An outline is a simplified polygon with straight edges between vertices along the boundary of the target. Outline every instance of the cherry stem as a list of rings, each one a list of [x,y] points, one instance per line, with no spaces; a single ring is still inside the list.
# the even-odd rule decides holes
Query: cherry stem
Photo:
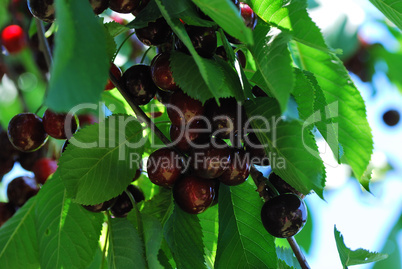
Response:
[[[134,31],[128,35],[123,41],[120,45],[118,49],[116,51],[112,59],[112,61],[113,63],[115,59],[121,49],[125,43],[131,36],[135,34],[135,31]]]
[[[310,269],[310,267],[305,257],[296,241],[294,237],[293,236],[288,238],[287,239],[287,240],[293,251],[302,269]]]
[[[152,47],[149,47],[144,53],[141,59],[140,63],[142,64],[144,61],[146,56]]]
[[[275,196],[279,196],[280,194],[273,184],[269,181],[269,180],[268,178],[265,182],[265,184],[267,184],[270,189],[274,192]]]
[[[52,56],[50,48],[47,40],[45,36],[45,31],[44,26],[42,21],[36,18],[35,19],[35,20],[37,28],[38,37],[39,41],[39,45],[41,50],[44,54],[45,59],[49,70],[50,70],[53,60],[52,61]]]
[[[107,219],[107,228],[105,240],[104,246],[102,252],[102,256],[101,267],[99,268],[103,269],[104,267],[104,263],[106,256],[106,252],[108,244],[109,238],[110,229],[111,221],[111,217],[109,211],[106,211]]]

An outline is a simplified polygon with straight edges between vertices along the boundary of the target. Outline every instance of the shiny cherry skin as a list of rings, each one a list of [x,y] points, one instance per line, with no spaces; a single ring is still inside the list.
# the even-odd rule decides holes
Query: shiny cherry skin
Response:
[[[244,3],[245,2],[240,2],[240,7],[241,15],[243,18],[247,27],[251,29],[254,29],[257,23],[257,17],[255,13],[248,4]]]
[[[0,202],[0,227],[9,219],[14,215],[15,211],[16,211],[14,206],[12,204],[3,202]]]
[[[92,125],[99,122],[98,118],[95,115],[91,114],[81,114],[83,115],[78,115],[78,119],[80,128],[81,128],[88,125]]]
[[[0,129],[0,182],[1,180],[3,175],[4,175],[10,171],[11,171],[14,165],[16,159],[18,155],[18,152],[11,143],[8,138],[7,132],[3,131],[1,131],[1,126]]]
[[[203,120],[194,120],[184,126],[177,126],[172,124],[170,128],[170,136],[171,140],[175,147],[176,147],[181,151],[185,153],[189,153],[193,147],[191,147],[197,145],[199,140],[205,140],[210,135],[211,131]]]
[[[132,181],[133,182],[139,179],[143,171],[142,167],[141,167],[137,169],[133,178]]]
[[[102,203],[101,203],[94,205],[82,205],[85,209],[91,212],[97,213],[108,210],[115,202],[117,198],[116,197],[109,200]]]
[[[399,111],[394,109],[391,109],[387,111],[383,114],[383,121],[389,126],[394,126],[398,124],[400,120],[400,115]]]
[[[149,103],[155,95],[157,90],[157,87],[154,83],[151,76],[151,70],[150,66],[146,65],[139,64],[131,67],[125,71],[122,77],[122,83],[127,91],[127,93],[132,100],[139,105],[144,105]]]
[[[8,136],[10,141],[16,149],[25,152],[30,152],[34,151],[38,149],[47,141],[48,135],[45,130],[42,119],[36,115],[32,113],[22,113],[18,114],[11,119],[8,126]]]
[[[166,52],[165,53],[161,53],[155,56],[151,63],[151,70],[152,78],[155,84],[161,89],[167,91],[174,91],[179,89],[179,88],[176,84],[173,77],[170,65],[170,53]]]
[[[181,91],[175,91],[171,96],[170,100],[167,106],[167,112],[169,117],[173,124],[177,126],[181,126],[189,123],[193,119],[198,116],[202,116],[204,112],[204,107],[201,102],[197,100],[190,97]]]
[[[205,27],[191,26],[187,26],[186,29],[188,34],[195,49],[200,56],[206,58],[211,58],[215,53],[217,46],[217,38],[215,30],[213,27]],[[179,39],[176,45],[177,49],[184,52],[189,53],[187,48]]]
[[[255,133],[251,133],[244,138],[244,142],[246,149],[247,153],[251,154],[250,155],[250,159],[251,163],[258,165],[264,166],[268,166],[270,162],[267,156],[264,148]]]
[[[10,54],[15,54],[21,51],[27,46],[27,42],[24,30],[18,25],[10,25],[3,29],[3,30],[1,34],[1,43],[7,50]]]
[[[250,162],[249,157],[245,151],[241,149],[237,149],[231,148],[232,152],[231,159],[228,169],[226,169],[224,173],[219,177],[219,181],[224,184],[229,186],[233,186],[238,185],[246,181],[249,175],[250,169]]]
[[[109,6],[109,0],[89,0],[91,6],[95,14],[98,15],[104,12]]]
[[[33,171],[34,165],[38,159],[45,157],[46,157],[49,147],[49,143],[45,143],[44,146],[33,152],[19,152],[17,159],[18,162],[20,163],[21,167],[28,171]]]
[[[206,147],[196,148],[193,149],[190,155],[190,162],[195,174],[202,178],[211,179],[217,178],[223,174],[229,167],[231,160],[231,151],[227,144],[222,139],[216,138],[211,140],[211,141]]]
[[[41,158],[36,161],[34,165],[33,172],[35,176],[36,181],[40,184],[44,184],[50,175],[54,173],[57,169],[58,165],[56,160],[49,158]]]
[[[159,18],[154,22],[150,22],[147,26],[143,28],[135,29],[137,38],[144,44],[148,46],[157,46],[162,44],[165,43],[170,40],[172,33],[170,26],[169,26],[164,18]]]
[[[307,218],[307,209],[305,204],[296,194],[282,194],[271,199],[265,202],[261,210],[261,219],[263,224],[265,228],[272,236],[280,238],[286,238],[291,237],[295,235],[302,229],[306,222]]]
[[[172,149],[164,147],[166,148],[161,148],[153,152],[149,157],[147,163],[147,170],[148,176],[151,182],[157,185],[167,187],[172,187],[176,181],[180,178],[183,170],[183,165],[180,156]]]
[[[127,194],[124,192],[118,196],[114,204],[110,209],[113,216],[121,218],[126,217],[131,210],[133,209],[133,205],[130,199]],[[133,185],[129,185],[126,190],[131,193],[133,197],[135,202],[138,203],[146,199],[143,193],[138,187]]]
[[[53,22],[55,18],[55,11],[54,0],[28,0],[27,2],[29,10],[33,16],[43,21],[48,22]]]
[[[111,63],[110,70],[115,77],[119,80],[120,80],[122,76],[122,72],[120,68],[118,67],[113,63]],[[115,86],[109,78],[107,81],[106,87],[105,85],[105,90],[111,90],[115,88]]]
[[[140,3],[140,0],[110,0],[109,4],[109,8],[114,11],[118,13],[130,13],[138,7]]]
[[[8,198],[10,203],[14,205],[15,206],[20,207],[26,203],[30,198],[36,195],[39,190],[39,188],[34,178],[25,176],[21,176],[23,177],[18,177],[14,179],[8,184],[7,193]]]
[[[303,199],[305,195],[295,189],[290,185],[286,182],[279,176],[273,172],[269,175],[268,179],[269,181],[275,188],[279,193],[279,194],[292,193]],[[273,197],[277,194],[274,192],[267,186],[267,191],[270,197]]]
[[[177,181],[173,188],[173,196],[176,203],[182,210],[190,214],[198,214],[204,212],[207,208],[211,206],[215,196],[215,182],[212,180],[204,179],[193,175],[189,175],[182,178]]]
[[[78,127],[78,118],[74,115],[63,113],[56,113],[48,109],[47,109],[43,116],[43,125],[46,132],[52,137],[58,139],[69,139],[76,131]]]

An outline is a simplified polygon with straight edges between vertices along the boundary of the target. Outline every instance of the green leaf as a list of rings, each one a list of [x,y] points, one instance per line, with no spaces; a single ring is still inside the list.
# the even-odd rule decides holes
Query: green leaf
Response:
[[[319,29],[309,16],[307,10],[307,4],[305,0],[294,1],[272,0],[249,0],[251,6],[258,16],[271,25],[278,27],[280,29],[289,31],[292,35],[293,39],[312,47],[314,47],[326,51],[328,50],[323,37]]]
[[[389,256],[388,255],[375,252],[370,252],[366,250],[360,248],[356,250],[352,251],[344,244],[344,240],[342,235],[336,228],[334,225],[334,231],[337,248],[339,253],[343,268],[347,268],[347,266],[363,264],[379,261],[385,259]]]
[[[1,267],[8,268],[29,268],[36,269],[40,267],[38,253],[38,240],[35,228],[35,209],[37,202],[37,197],[33,197],[21,208],[16,212],[14,216],[3,225],[0,230],[0,261]]]
[[[371,3],[375,6],[392,22],[401,30],[402,30],[402,2],[398,0],[370,0]]]
[[[175,261],[178,269],[185,268],[206,268],[204,256],[204,248],[202,238],[202,231],[199,219],[198,219],[197,215],[192,215],[182,211],[176,204],[173,211],[173,212],[164,227],[164,234]],[[185,246],[185,251],[182,247]]]
[[[160,250],[163,238],[163,228],[161,222],[155,217],[150,216],[146,214],[141,214],[141,218],[143,223],[144,237],[145,247],[146,259],[149,269],[162,269],[163,267],[160,262],[158,258],[159,250]]]
[[[280,117],[280,113],[279,106],[275,100],[266,96],[265,98],[257,98],[254,103],[250,101],[245,103],[245,107],[249,117],[257,117],[257,119],[250,121],[262,145],[265,145],[265,150],[270,161],[274,172],[286,181],[290,185],[304,194],[308,194],[313,189],[322,199],[323,195],[323,190],[325,183],[325,174],[323,162],[320,158],[317,145],[313,136],[309,130],[301,121],[288,119]]]
[[[101,21],[94,16],[92,9],[88,1],[74,0],[69,1],[63,0],[55,0],[58,26],[59,27],[56,35],[56,44],[54,56],[54,62],[51,71],[48,93],[44,104],[55,111],[62,111],[66,112],[78,104],[87,103],[97,103],[100,99],[106,83],[110,64],[107,52],[106,37],[106,32]]]
[[[264,228],[261,222],[260,214],[263,203],[260,197],[251,184],[247,182],[240,185],[231,187],[221,184],[219,191],[219,232],[217,252],[215,263],[215,269],[228,268],[277,268],[277,258],[275,250],[274,239]]]
[[[126,115],[112,115],[101,123],[88,126],[76,133],[72,139],[70,139],[70,144],[59,160],[59,168],[64,185],[65,184],[69,197],[73,198],[77,203],[94,205],[108,200],[121,194],[131,182],[139,163],[137,160],[141,160],[144,141],[142,135],[142,128],[139,122],[133,117]]]
[[[62,182],[58,170],[49,181],[48,180],[37,196],[36,217],[38,240],[39,238],[39,257],[42,268],[86,268],[93,260],[97,248],[103,221],[103,215],[89,212],[80,205],[73,203],[66,196],[66,191]]]
[[[125,27],[138,29],[143,28],[147,26],[149,22],[153,22],[155,21],[162,16],[157,4],[156,4],[155,0],[150,0],[149,2],[143,10],[138,14],[134,20],[126,25],[127,26]]]
[[[121,24],[114,21],[111,21],[104,24],[104,25],[108,32],[113,38],[125,32],[129,29],[127,26]]]
[[[290,94],[293,88],[293,81],[292,62],[289,50],[288,49],[287,44],[290,39],[289,35],[282,32],[276,28],[270,28],[266,23],[259,23],[253,32],[256,45],[248,47],[253,55],[258,71],[256,74],[262,78],[264,84],[259,86],[278,100],[282,111],[285,111]],[[254,77],[252,80],[256,81]],[[257,79],[258,82],[261,79]]]
[[[127,219],[123,218],[114,218],[116,219],[109,218],[109,237],[108,260],[108,267],[113,269],[126,268],[145,268],[145,262],[143,250],[143,244],[139,235],[137,231]]]
[[[289,248],[277,247],[276,250],[277,255],[279,260],[286,264],[289,267],[287,267],[282,264],[283,268],[294,268],[298,269],[301,268],[299,263],[292,250],[292,249]]]
[[[247,28],[242,17],[241,17],[237,8],[232,1],[228,0],[192,0],[202,11],[212,19],[220,26],[230,35],[238,39],[244,43],[252,45],[253,43],[253,39],[251,29]]]
[[[216,25],[216,23],[212,21],[205,20],[201,18],[196,9],[196,6],[190,1],[192,0],[178,0],[166,2],[166,0],[164,0],[165,5],[170,15],[174,17],[174,18],[178,18],[182,20],[187,24],[192,25],[206,27],[210,27]]]
[[[325,52],[311,48],[296,42],[292,44],[293,54],[297,56],[302,64],[299,68],[309,71],[314,75],[319,86],[323,91],[325,99],[328,104],[325,111],[325,117],[315,124],[325,124],[321,127],[324,128],[326,123],[330,120],[335,123],[338,130],[320,131],[331,147],[332,150],[336,156],[338,151],[344,154],[340,156],[342,162],[350,165],[357,179],[361,180],[364,173],[369,163],[373,149],[373,144],[371,130],[366,117],[366,110],[364,102],[359,92],[351,80],[345,68],[342,63],[334,54]],[[337,141],[341,148],[334,142]],[[337,133],[339,137],[334,137]]]
[[[0,0],[0,29],[3,29],[3,26],[7,24],[8,21],[9,23],[10,15],[11,15],[9,11],[8,12],[8,8],[10,0]]]
[[[278,260],[278,269],[293,269],[296,267],[292,267],[288,265],[282,260]]]
[[[152,198],[152,199],[144,201],[144,205],[141,211],[142,214],[144,214],[157,218],[164,225],[166,221],[169,217],[172,212],[174,206],[172,194],[171,190],[166,189],[164,188],[160,188],[159,193]]]
[[[218,235],[219,229],[219,223],[218,206],[213,206],[206,211],[199,215],[200,223],[203,233],[203,241],[206,261],[209,268],[213,268],[215,260],[216,255]]]

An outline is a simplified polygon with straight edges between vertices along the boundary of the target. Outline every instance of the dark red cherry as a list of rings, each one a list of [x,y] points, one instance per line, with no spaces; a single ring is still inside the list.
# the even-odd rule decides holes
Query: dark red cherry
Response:
[[[304,202],[295,194],[283,194],[270,199],[265,202],[261,210],[261,219],[263,224],[265,228],[272,236],[282,238],[287,238],[295,235],[302,229],[306,222],[307,218],[307,209]]]
[[[99,121],[95,115],[89,114],[81,114],[83,115],[78,115],[78,119],[80,128],[81,128],[88,125],[92,125],[99,122]]]
[[[10,25],[6,27],[2,30],[1,37],[1,43],[7,50],[10,54],[14,54],[19,52],[23,50],[27,45],[27,41],[25,33],[23,29],[18,25]]]
[[[233,186],[238,185],[242,183],[246,180],[249,175],[250,169],[250,160],[248,154],[244,150],[240,149],[232,149],[232,153],[229,167],[219,178],[220,182],[226,185]]]
[[[171,140],[175,147],[176,147],[183,152],[187,153],[199,143],[196,143],[200,140],[204,140],[209,136],[211,132],[211,128],[208,128],[206,123],[202,120],[195,120],[183,126],[177,126],[172,124],[170,128],[170,136]]]
[[[295,189],[281,178],[281,177],[276,174],[272,172],[269,176],[268,178],[269,182],[273,185],[279,194],[291,193],[295,194],[299,197],[303,199],[305,196],[305,195]],[[272,197],[276,195],[276,193],[269,188],[269,186],[268,185],[267,190],[271,197]]]
[[[74,115],[63,113],[56,113],[48,109],[47,109],[43,116],[43,125],[46,132],[48,134],[52,137],[58,139],[69,139],[76,131],[78,127],[78,118]]]
[[[240,2],[240,7],[241,15],[243,18],[247,27],[251,29],[254,29],[257,23],[257,17],[256,15],[249,5],[243,2]]]
[[[111,63],[110,70],[115,77],[119,80],[122,76],[122,72],[120,68],[118,67],[113,63]],[[107,81],[106,87],[105,85],[105,90],[111,90],[115,88],[115,86],[109,78]]]
[[[139,179],[142,173],[143,169],[141,167],[137,169],[132,181],[133,182]]]
[[[96,213],[97,213],[108,210],[115,202],[117,198],[116,197],[109,200],[99,204],[93,205],[82,205],[83,207],[89,211]]]
[[[190,214],[198,214],[204,212],[207,208],[211,206],[215,196],[215,182],[212,180],[205,179],[195,176],[186,176],[182,178],[177,181],[173,188],[173,196],[176,203],[182,210]]]
[[[175,91],[171,96],[169,103],[167,105],[167,112],[170,119],[174,125],[179,126],[184,125],[188,123],[196,117],[202,116],[204,112],[204,107],[201,102],[188,96],[181,91]]]
[[[114,11],[120,13],[130,13],[134,11],[139,5],[141,0],[110,0],[109,4],[109,8]]]
[[[14,206],[12,204],[3,202],[0,202],[0,227],[9,219],[14,215],[15,211],[16,211]]]
[[[11,161],[11,168],[14,163],[15,159],[19,156],[19,152],[11,143],[9,139],[6,131],[2,131],[2,129],[0,126],[0,160],[4,160],[4,161],[7,160]],[[0,161],[0,166],[1,167],[3,163]],[[0,174],[1,174],[2,169],[0,168]]]
[[[173,150],[169,148],[160,148],[152,153],[149,158],[147,162],[147,170],[148,176],[151,182],[157,185],[167,187],[172,187],[176,181],[180,178],[183,168],[181,157]]]
[[[191,26],[187,26],[186,29],[189,36],[195,49],[199,55],[203,57],[208,58],[212,57],[215,53],[217,46],[217,38],[215,30],[213,27],[205,27]],[[179,40],[176,44],[177,49],[182,51],[188,53],[187,47]]]
[[[40,184],[44,184],[50,175],[54,173],[57,169],[58,165],[56,164],[58,163],[56,160],[48,158],[41,158],[36,161],[33,168],[33,172],[35,176],[36,181]]]
[[[110,209],[112,214],[116,217],[122,218],[127,216],[129,212],[133,209],[133,205],[130,198],[129,199],[128,195],[124,192],[118,196],[114,204]],[[130,192],[136,203],[140,203],[139,202],[144,200],[146,198],[145,197],[142,191],[137,187],[133,185],[129,185],[127,188],[127,191]]]
[[[8,126],[8,136],[10,141],[14,147],[21,151],[25,152],[29,152],[34,151],[38,149],[47,141],[48,135],[45,130],[42,119],[36,115],[32,113],[22,113],[18,114],[11,119]]]
[[[90,3],[95,14],[98,15],[104,12],[109,6],[109,0],[89,0]]]
[[[33,16],[43,21],[48,22],[53,22],[55,18],[55,10],[54,1],[52,0],[28,0],[27,2],[29,10]]]
[[[157,46],[167,42],[171,37],[172,33],[172,30],[163,17],[162,17],[153,22],[148,23],[148,26],[139,29],[135,29],[136,34],[138,39],[143,43],[148,46]]]
[[[383,114],[383,121],[389,126],[394,126],[398,124],[400,120],[400,115],[399,111],[394,109],[391,109],[387,111]]]
[[[155,84],[161,89],[167,91],[174,91],[178,89],[180,89],[179,88],[174,81],[170,65],[170,53],[160,53],[154,57],[151,63],[151,70],[152,78]]]
[[[250,156],[250,162],[253,164],[259,165],[266,166],[270,163],[263,146],[259,140],[255,133],[250,133],[250,134],[244,137],[244,142],[246,149],[247,152]]]
[[[210,179],[217,178],[223,174],[229,167],[231,159],[231,151],[227,144],[222,140],[218,138],[214,138],[206,147],[198,148],[194,148],[190,155],[190,161],[196,175],[197,175],[203,178]]]
[[[140,65],[135,65],[131,67],[125,71],[122,77],[122,83],[125,87],[129,96],[133,100],[139,105],[144,105],[150,102],[155,95],[157,90],[156,86],[152,80],[151,74],[151,70],[150,66],[139,64]]]
[[[14,179],[8,184],[7,193],[8,198],[10,203],[18,207],[20,207],[25,204],[26,201],[35,195],[36,195],[39,190],[38,186],[35,179],[30,177],[24,176],[20,177],[18,177]]]

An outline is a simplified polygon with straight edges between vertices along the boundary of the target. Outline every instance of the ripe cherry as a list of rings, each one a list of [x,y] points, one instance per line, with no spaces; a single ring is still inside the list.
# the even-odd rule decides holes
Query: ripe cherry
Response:
[[[204,212],[207,208],[211,206],[215,196],[215,182],[212,180],[205,179],[192,175],[181,178],[177,181],[173,188],[173,196],[176,203],[182,210],[190,214],[198,214]]]
[[[243,18],[247,27],[251,29],[254,29],[257,23],[257,17],[256,15],[249,5],[243,2],[240,2],[240,7],[241,15]]]
[[[29,10],[33,16],[43,21],[48,22],[53,22],[55,18],[55,11],[54,0],[28,0],[27,2]]]
[[[170,128],[170,136],[171,140],[177,148],[183,152],[188,153],[192,148],[198,144],[198,141],[202,141],[206,139],[209,135],[211,133],[211,129],[207,127],[206,123],[202,120],[195,120],[184,126],[177,126],[172,124]]]
[[[110,70],[115,77],[119,80],[122,76],[122,72],[120,68],[118,67],[113,63],[111,63]],[[111,90],[115,88],[115,86],[109,78],[107,81],[106,87],[105,85],[105,90]]]
[[[249,157],[245,151],[241,149],[234,149],[233,147],[230,164],[227,170],[219,177],[219,181],[226,185],[231,186],[238,185],[246,181],[247,177],[249,176],[250,168],[250,161]]]
[[[1,131],[1,126],[0,129],[0,182],[2,177],[2,176],[11,171],[14,165],[15,160],[18,156],[18,152],[11,143],[8,138],[7,132],[3,131]]]
[[[10,25],[3,29],[3,30],[1,34],[1,43],[7,50],[10,54],[14,54],[19,52],[23,50],[27,45],[27,42],[24,30],[18,25]]]
[[[130,13],[139,6],[140,2],[140,0],[110,0],[109,7],[112,10],[119,13]]]
[[[204,107],[201,102],[188,96],[181,91],[175,91],[171,96],[169,103],[167,105],[167,112],[170,119],[174,125],[179,126],[187,124],[196,117],[202,116],[204,112]]]
[[[30,177],[24,176],[20,177],[18,177],[14,179],[8,184],[7,193],[8,198],[10,203],[18,207],[20,207],[25,204],[26,201],[35,195],[36,195],[39,190],[35,179]]]
[[[48,109],[47,109],[43,116],[43,125],[46,132],[52,137],[58,139],[69,139],[76,131],[78,127],[78,118],[74,115],[63,113],[56,113]]]
[[[141,42],[148,46],[157,46],[167,42],[171,38],[172,32],[172,30],[163,17],[147,24],[149,25],[143,28],[135,29],[137,37]]]
[[[157,88],[152,79],[151,74],[151,70],[150,66],[139,64],[140,65],[135,65],[131,67],[125,71],[122,77],[122,83],[125,87],[129,96],[131,98],[139,105],[144,105],[150,102],[155,95],[157,90]]]
[[[34,165],[38,159],[45,157],[46,157],[49,147],[49,143],[45,143],[42,147],[37,150],[33,152],[19,152],[19,154],[17,160],[20,163],[21,167],[28,171],[33,171]]]
[[[117,198],[116,197],[109,200],[99,204],[93,205],[83,205],[83,207],[89,211],[96,213],[108,210],[115,202]]]
[[[78,115],[78,119],[80,128],[84,127],[85,126],[94,124],[99,122],[99,121],[95,115],[91,114],[81,114],[83,115]]]
[[[261,219],[263,224],[265,228],[272,236],[282,238],[287,238],[295,235],[302,229],[306,222],[307,218],[307,209],[305,204],[297,195],[288,193],[289,194],[282,194],[271,199],[265,202],[261,210]]]
[[[58,165],[57,166],[58,161],[48,158],[41,158],[36,161],[34,165],[33,172],[35,176],[36,181],[40,184],[44,184],[50,175],[54,173],[57,169]]]
[[[180,89],[179,88],[174,81],[170,65],[170,53],[160,53],[154,57],[151,63],[151,70],[152,78],[155,84],[161,89],[167,91],[174,91],[178,89]]]
[[[186,29],[189,36],[195,49],[200,56],[207,58],[209,58],[213,56],[216,50],[217,46],[217,38],[215,30],[213,27],[205,27],[191,26],[187,26]],[[176,44],[177,49],[187,53],[189,52],[187,48],[180,39]]]
[[[95,14],[98,15],[105,11],[108,8],[109,4],[109,0],[89,0],[90,3]]]
[[[110,209],[112,214],[116,217],[122,218],[127,216],[129,212],[133,209],[133,205],[131,201],[131,200],[126,193],[127,192],[124,192],[118,196],[114,204]],[[138,203],[143,200],[146,198],[145,197],[142,191],[137,187],[133,185],[129,185],[127,188],[127,191],[130,192],[133,197],[135,202]]]
[[[295,194],[299,197],[303,199],[305,196],[305,195],[295,189],[281,178],[281,177],[276,174],[272,172],[269,176],[268,178],[269,182],[273,185],[279,194],[291,193]],[[268,186],[267,189],[267,190],[270,196],[272,197],[276,195]]]
[[[151,182],[157,185],[167,187],[172,187],[182,174],[183,166],[181,158],[173,149],[167,148],[160,148],[152,153],[149,157],[147,164],[147,170],[148,176]]]
[[[0,202],[0,227],[9,219],[13,216],[15,212],[15,208],[12,204],[8,203]]]
[[[10,141],[14,147],[21,151],[25,152],[29,152],[34,151],[38,149],[47,141],[48,135],[45,131],[43,124],[42,119],[36,115],[32,113],[23,113],[15,115],[10,121],[8,128],[8,136]]]
[[[399,111],[394,109],[391,109],[387,111],[383,114],[383,121],[389,126],[394,126],[398,124],[400,120],[400,115]]]

